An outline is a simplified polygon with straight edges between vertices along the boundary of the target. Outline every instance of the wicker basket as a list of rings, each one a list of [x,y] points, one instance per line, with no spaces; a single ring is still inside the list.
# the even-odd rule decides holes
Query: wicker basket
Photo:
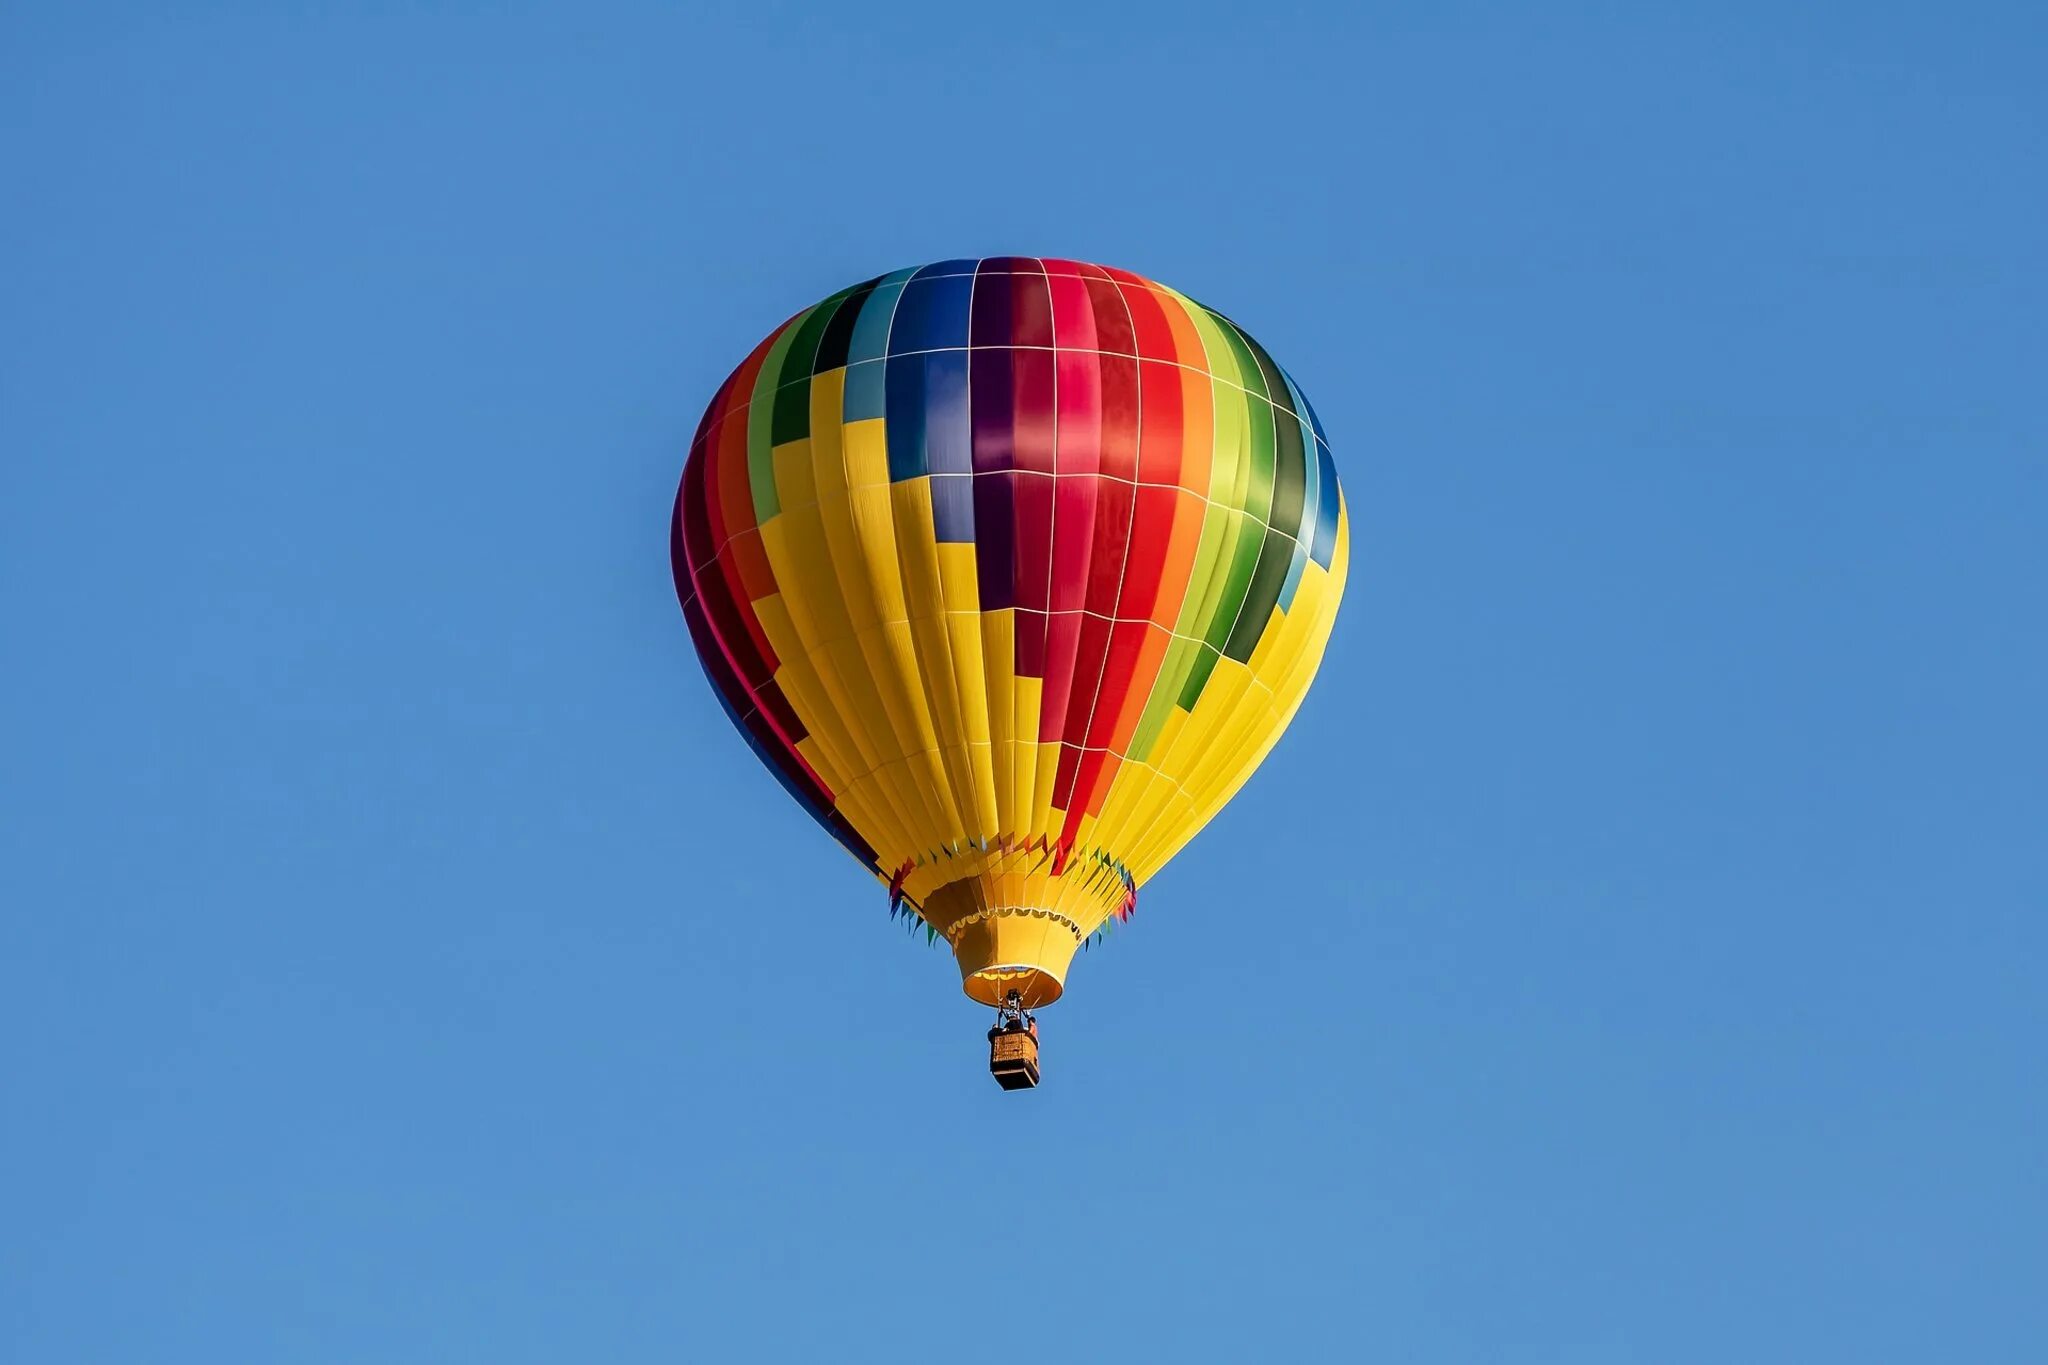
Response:
[[[1038,1040],[1031,1032],[1019,1030],[998,1033],[991,1041],[990,1072],[1004,1089],[1011,1090],[1035,1087],[1039,1083]]]

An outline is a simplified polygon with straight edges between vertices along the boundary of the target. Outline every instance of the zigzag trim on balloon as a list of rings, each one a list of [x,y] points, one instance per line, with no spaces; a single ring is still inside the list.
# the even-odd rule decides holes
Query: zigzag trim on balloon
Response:
[[[1083,938],[1083,931],[1079,923],[1067,916],[1054,911],[1026,906],[1000,906],[978,911],[956,921],[944,931],[944,937],[957,944],[962,931],[972,925],[997,917],[1032,917],[1057,922],[1072,934],[1078,944]]]
[[[939,932],[925,919],[922,905],[906,894],[904,887],[911,873],[921,867],[931,867],[970,852],[993,854],[1037,851],[1041,856],[1026,872],[1033,872],[1052,860],[1054,876],[1075,876],[1067,845],[1053,843],[1047,835],[1028,841],[1009,833],[991,838],[956,841],[919,857],[908,859],[891,874],[889,885],[890,918],[903,914],[925,923],[933,935]],[[1091,888],[1106,872],[1119,878],[1125,891],[1122,904],[1108,919],[1125,924],[1135,913],[1138,887],[1129,866],[1104,849],[1088,849],[1080,857],[1087,868],[1080,885]],[[1016,908],[989,909],[954,923],[954,929],[998,913],[1012,913]],[[1078,923],[1061,914],[1042,912],[1072,926],[1078,940],[1084,937]],[[1091,940],[1101,937],[1100,930],[1085,936]],[[951,928],[944,933],[951,939]]]

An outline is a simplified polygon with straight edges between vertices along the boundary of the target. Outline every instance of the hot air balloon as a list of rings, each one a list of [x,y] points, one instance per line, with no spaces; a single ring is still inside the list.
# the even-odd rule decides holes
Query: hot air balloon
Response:
[[[726,380],[703,415],[685,466],[670,528],[673,578],[698,655],[728,716],[792,797],[887,889],[889,911],[952,947],[968,997],[999,1011],[990,1064],[1007,1089],[1037,1083],[1036,1010],[1060,998],[1078,947],[1132,916],[1140,888],[1238,791],[1293,718],[1323,654],[1347,576],[1349,523],[1324,430],[1300,388],[1254,339],[1223,315],[1132,272],[1057,258],[997,257],[902,269],[838,292],[775,329]]]

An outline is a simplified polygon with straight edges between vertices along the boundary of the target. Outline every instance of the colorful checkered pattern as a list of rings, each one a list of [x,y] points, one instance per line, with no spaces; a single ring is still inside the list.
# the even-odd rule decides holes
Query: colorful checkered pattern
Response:
[[[1246,333],[1222,316],[1134,273],[1071,261],[1017,257],[949,261],[868,280],[800,313],[762,342],[716,394],[693,441],[671,528],[675,583],[702,662],[730,716],[792,796],[940,933],[971,917],[1038,912],[1085,936],[1129,909],[1137,887],[1214,815],[1261,761],[1299,705],[1325,647],[1346,578],[1349,524],[1326,438],[1301,390]]]

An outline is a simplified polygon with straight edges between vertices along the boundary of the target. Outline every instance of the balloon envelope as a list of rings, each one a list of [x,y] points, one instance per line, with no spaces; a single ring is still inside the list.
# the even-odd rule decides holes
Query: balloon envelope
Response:
[[[954,948],[968,995],[992,1005],[1013,989],[1032,1007],[1058,998],[1077,946],[1133,908],[1137,889],[1216,813],[1262,760],[1300,704],[1325,647],[1346,578],[1349,524],[1327,441],[1302,391],[1256,342],[1222,315],[1128,271],[1053,258],[948,261],[868,280],[798,314],[760,343],[709,404],[687,460],[671,530],[675,584],[700,657],[728,714],[785,788],[890,890],[892,908],[916,915]]]

